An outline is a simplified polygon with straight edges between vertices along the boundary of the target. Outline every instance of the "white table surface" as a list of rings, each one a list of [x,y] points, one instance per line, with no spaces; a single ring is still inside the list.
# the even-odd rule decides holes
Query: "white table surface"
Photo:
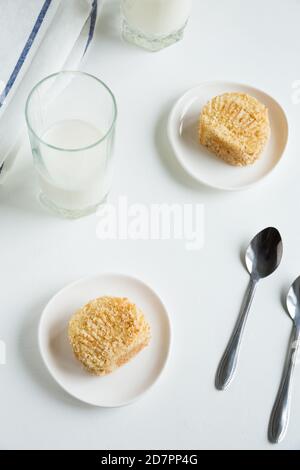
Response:
[[[292,85],[300,76],[299,1],[263,0],[196,0],[184,42],[153,55],[122,42],[119,37],[118,2],[111,0],[106,3],[96,36],[83,69],[98,76],[108,83],[115,92],[119,107],[115,178],[110,200],[115,203],[120,195],[126,195],[131,203],[204,203],[206,212],[205,247],[199,252],[187,251],[181,241],[101,241],[96,237],[97,215],[72,222],[55,218],[38,205],[30,151],[25,147],[7,184],[0,188],[1,292],[0,338],[7,345],[7,364],[0,366],[1,398],[0,403],[1,427],[0,448],[115,449],[141,448],[174,449],[300,448],[300,369],[296,370],[294,399],[288,435],[281,445],[274,447],[267,441],[267,425],[280,380],[291,324],[281,304],[281,296],[300,271],[299,223],[297,213],[300,195],[299,176],[300,172],[299,137],[300,106],[292,103]],[[37,325],[43,306],[56,291],[71,281],[103,271],[120,271],[138,276],[156,289],[168,306],[173,324],[174,340],[170,362],[159,382],[146,396],[131,406],[114,410],[94,408],[80,403],[63,392],[44,368],[37,348]],[[203,80],[223,79],[248,83],[266,90],[285,106],[290,122],[290,140],[284,163],[263,185],[241,193],[216,192],[197,185],[176,166],[166,138],[166,119],[172,103],[181,93]],[[214,389],[215,371],[236,319],[248,279],[240,260],[240,252],[256,232],[269,225],[276,225],[282,233],[285,247],[283,263],[274,276],[260,285],[244,338],[238,373],[230,389],[223,394]]]

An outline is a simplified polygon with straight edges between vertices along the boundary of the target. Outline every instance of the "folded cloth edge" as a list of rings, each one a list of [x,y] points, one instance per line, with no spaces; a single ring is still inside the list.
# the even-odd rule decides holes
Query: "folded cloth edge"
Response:
[[[98,7],[103,5],[103,0],[99,6],[99,0],[87,0],[90,5],[90,12],[78,38],[68,56],[62,69],[67,68],[77,69],[81,59],[85,55],[92,40],[99,15],[100,8]],[[4,182],[14,163],[24,134],[22,129],[16,133],[16,139],[2,157],[0,155],[0,184]],[[46,13],[51,1],[52,0],[45,0],[36,24],[40,24],[41,20]],[[37,32],[36,30],[28,40],[33,40]],[[25,48],[23,50],[24,53]]]

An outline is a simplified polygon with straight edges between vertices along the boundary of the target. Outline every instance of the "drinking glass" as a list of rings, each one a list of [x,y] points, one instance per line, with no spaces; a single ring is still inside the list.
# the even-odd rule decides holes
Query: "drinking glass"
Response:
[[[112,164],[113,148],[117,110],[116,102],[113,94],[108,87],[99,79],[89,74],[76,71],[64,71],[49,76],[40,81],[31,91],[27,100],[25,113],[34,162],[38,177],[40,191],[39,198],[43,205],[60,215],[70,218],[76,218],[94,212],[101,203],[105,200],[110,188],[112,180]]]
[[[139,46],[151,51],[157,51],[173,44],[182,39],[185,28],[189,18],[192,4],[192,0],[121,0],[121,11],[123,19],[122,32],[124,39]]]

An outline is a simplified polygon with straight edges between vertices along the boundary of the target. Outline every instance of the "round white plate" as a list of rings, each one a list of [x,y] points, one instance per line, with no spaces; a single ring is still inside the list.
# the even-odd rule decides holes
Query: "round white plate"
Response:
[[[101,274],[94,277],[81,280],[69,285],[57,293],[46,306],[41,316],[39,328],[39,345],[41,354],[46,366],[53,377],[64,390],[81,401],[97,406],[106,407],[116,407],[125,405],[135,400],[148,390],[159,377],[166,364],[169,355],[171,340],[171,328],[168,314],[162,302],[156,293],[141,281],[125,275],[115,274]],[[68,340],[67,329],[69,319],[74,312],[90,300],[105,295],[127,297],[141,308],[150,324],[152,337],[149,346],[143,350],[129,362],[111,374],[101,377],[93,376],[84,370],[79,362],[74,356]]]
[[[277,101],[265,93],[257,89],[241,84],[220,81],[203,83],[187,92],[176,102],[169,116],[168,129],[169,139],[176,157],[178,161],[188,174],[198,181],[208,186],[224,190],[239,190],[248,188],[266,177],[278,164],[286,147],[288,139],[288,122],[284,111]],[[248,93],[266,105],[269,111],[271,131],[271,136],[267,145],[259,160],[249,167],[235,167],[228,164],[211,153],[199,143],[198,132],[198,126],[200,113],[204,105],[214,97],[226,92],[237,92]]]

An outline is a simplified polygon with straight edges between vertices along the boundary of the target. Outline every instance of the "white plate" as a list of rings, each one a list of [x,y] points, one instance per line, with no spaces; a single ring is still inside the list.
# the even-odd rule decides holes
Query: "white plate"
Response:
[[[224,190],[239,190],[248,188],[266,177],[276,166],[282,157],[288,141],[288,122],[284,110],[272,97],[257,89],[245,85],[222,81],[203,83],[184,94],[175,104],[170,114],[168,125],[168,134],[173,150],[178,161],[188,174],[198,181],[208,186]],[[226,92],[237,92],[248,93],[266,105],[269,111],[271,134],[269,141],[260,159],[252,165],[247,167],[235,167],[228,164],[211,153],[199,143],[198,132],[198,125],[200,113],[204,105],[215,96]]]
[[[41,316],[39,328],[39,346],[42,357],[50,373],[60,386],[71,395],[82,401],[96,406],[109,407],[123,406],[132,402],[148,390],[158,378],[165,366],[169,355],[171,339],[171,329],[168,314],[162,302],[156,293],[141,281],[125,275],[113,274],[100,274],[100,275],[78,281],[66,287],[57,293],[46,306]],[[102,377],[95,377],[86,372],[74,356],[68,340],[67,329],[69,318],[75,311],[90,300],[104,295],[127,297],[141,308],[150,324],[152,337],[150,345],[142,351],[128,363],[109,375]]]

